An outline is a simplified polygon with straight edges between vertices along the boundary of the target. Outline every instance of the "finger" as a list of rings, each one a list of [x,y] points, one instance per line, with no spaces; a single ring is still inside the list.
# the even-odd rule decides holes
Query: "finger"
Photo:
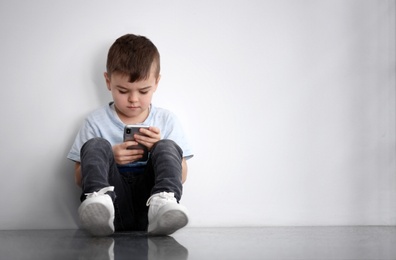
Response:
[[[135,161],[139,159],[143,156],[144,152],[141,150],[128,150],[126,154],[120,155],[115,158],[117,163],[119,164],[123,164],[128,163]]]
[[[136,134],[134,135],[135,137],[136,140],[136,136],[149,136],[149,137],[153,135],[154,133],[153,132],[146,128],[140,128],[139,133],[141,134]]]
[[[135,156],[121,161],[117,164],[124,165],[135,162],[136,161],[137,161],[143,157],[142,155],[138,156]]]
[[[139,159],[143,156],[144,152],[140,153],[140,152],[136,153],[135,153],[132,155],[122,157],[121,161],[126,161],[128,162],[133,161]]]
[[[138,142],[134,141],[127,141],[122,144],[123,146],[123,148],[124,150],[131,146],[139,145],[138,144]]]
[[[133,156],[140,155],[144,154],[144,150],[140,148],[133,148],[125,150],[123,154],[122,153],[122,157],[129,157]]]
[[[159,136],[160,134],[160,129],[156,127],[149,127],[148,129],[146,128],[140,128],[140,131],[139,132],[147,136],[153,137],[155,136]]]
[[[135,134],[134,136],[135,140],[139,142],[139,144],[141,140],[149,141],[150,139],[153,140],[159,140],[160,138],[160,134],[149,130],[147,129],[142,129],[142,130],[141,134]]]
[[[133,152],[133,154],[131,155],[126,155],[118,158],[118,163],[122,165],[123,164],[127,164],[138,160],[142,158],[144,153],[144,151],[142,150],[129,150]]]
[[[138,141],[138,143],[143,145],[146,146],[146,147],[155,143],[158,141],[159,141],[159,137],[156,136],[152,137],[142,136],[140,136],[136,138],[136,141]]]
[[[157,134],[160,134],[160,129],[156,127],[151,126],[150,125],[149,130]]]
[[[145,136],[137,134],[138,135],[134,135],[136,136],[135,139],[139,144],[141,144],[145,146],[148,146],[146,145],[148,142],[152,142],[152,140],[156,140],[153,137]]]

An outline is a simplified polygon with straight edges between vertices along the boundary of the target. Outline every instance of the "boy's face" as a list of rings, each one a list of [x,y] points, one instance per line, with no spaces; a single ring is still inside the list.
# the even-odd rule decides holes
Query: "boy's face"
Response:
[[[107,86],[112,95],[114,102],[116,111],[120,119],[126,124],[134,124],[143,122],[147,117],[149,113],[149,107],[151,103],[152,97],[157,88],[160,77],[156,78],[154,73],[150,73],[150,78],[136,82],[129,82],[129,75],[121,74],[116,72],[111,74],[110,79],[107,73],[104,73]]]

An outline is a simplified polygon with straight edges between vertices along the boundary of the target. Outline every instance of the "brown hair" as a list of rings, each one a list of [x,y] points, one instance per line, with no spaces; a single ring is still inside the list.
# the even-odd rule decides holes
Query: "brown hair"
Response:
[[[110,78],[112,73],[116,72],[131,76],[130,77],[129,81],[132,82],[148,79],[150,75],[152,66],[157,80],[159,78],[160,70],[160,55],[155,45],[146,37],[131,34],[127,34],[117,39],[110,48],[108,54],[106,67],[108,76]]]

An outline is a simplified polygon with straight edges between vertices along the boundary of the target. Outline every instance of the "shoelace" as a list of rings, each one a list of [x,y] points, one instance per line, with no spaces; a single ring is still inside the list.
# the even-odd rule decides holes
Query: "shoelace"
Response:
[[[157,197],[161,197],[160,198],[172,201],[175,201],[174,193],[172,192],[162,192],[155,194],[150,197],[147,201],[146,206],[149,206],[153,198]]]
[[[108,187],[102,188],[102,189],[96,192],[90,193],[85,193],[85,194],[87,197],[88,198],[96,197],[101,195],[105,195],[107,193],[105,192],[114,191],[114,186],[110,186]]]

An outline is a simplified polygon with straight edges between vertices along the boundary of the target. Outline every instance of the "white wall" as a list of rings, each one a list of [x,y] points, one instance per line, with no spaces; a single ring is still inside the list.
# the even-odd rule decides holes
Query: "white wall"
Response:
[[[173,110],[180,117],[195,149],[195,157],[189,161],[189,177],[182,202],[190,209],[192,226],[316,225],[396,225],[395,120],[395,1],[333,1],[176,1],[50,1],[0,1],[0,67],[2,91],[0,103],[1,123],[0,178],[0,229],[74,228],[80,190],[73,184],[73,164],[65,156],[86,113],[111,100],[102,76],[108,48],[116,38],[126,33],[145,34],[156,44],[162,54],[162,81],[153,103]]]

